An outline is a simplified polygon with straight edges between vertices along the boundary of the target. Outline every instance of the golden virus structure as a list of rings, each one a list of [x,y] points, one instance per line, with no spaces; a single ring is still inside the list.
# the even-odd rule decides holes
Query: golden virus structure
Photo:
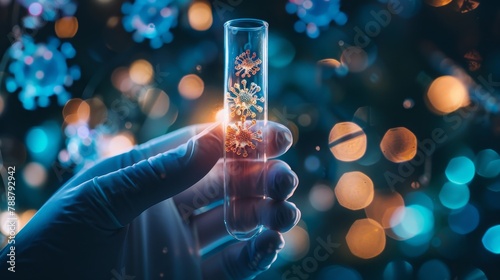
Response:
[[[236,117],[240,118],[233,124],[228,125],[226,129],[225,146],[226,152],[232,152],[239,156],[248,157],[248,152],[247,148],[256,149],[256,144],[253,142],[262,142],[262,130],[255,131],[256,120],[257,112],[262,113],[263,107],[257,102],[265,103],[265,99],[262,95],[259,99],[258,94],[261,90],[260,86],[253,82],[250,83],[250,87],[247,87],[247,80],[243,79],[241,83],[235,83],[226,94],[226,98],[229,106],[231,119]],[[263,62],[257,56],[255,52],[250,56],[250,50],[247,50],[235,58],[235,64],[236,76],[243,78],[247,77],[249,78],[261,70],[258,66]],[[252,121],[247,121],[248,117]]]
[[[256,149],[256,146],[253,141],[262,142],[262,132],[263,131],[259,130],[255,132],[250,129],[252,127],[256,124],[256,120],[252,120],[248,127],[247,124],[244,120],[235,124],[227,126],[225,146],[226,152],[232,151],[238,155],[242,155],[244,157],[248,157],[248,152],[246,148],[249,147],[252,149]]]
[[[253,108],[260,113],[263,111],[263,107],[258,105],[257,106],[257,101],[263,102],[265,101],[264,97],[257,98],[257,93],[261,91],[261,87],[256,84],[252,82],[251,83],[249,88],[247,88],[247,83],[246,79],[241,81],[242,89],[239,84],[235,82],[234,87],[230,87],[230,91],[225,95],[229,102],[229,107],[231,111],[230,115],[233,119],[236,115],[243,117],[249,117],[253,119],[256,117],[256,113],[251,109]]]
[[[235,70],[237,70],[236,75],[237,76],[239,77],[241,73],[241,78],[250,77],[252,76],[250,75],[256,75],[256,74],[260,69],[259,65],[263,62],[258,58],[255,60],[256,56],[257,56],[255,52],[251,55],[250,54],[250,50],[247,50],[235,58]]]

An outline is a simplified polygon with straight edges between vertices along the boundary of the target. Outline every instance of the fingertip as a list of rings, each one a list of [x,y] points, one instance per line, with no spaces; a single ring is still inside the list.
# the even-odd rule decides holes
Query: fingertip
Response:
[[[285,153],[292,146],[293,142],[293,137],[291,131],[285,126],[281,124],[274,122],[269,121],[267,125],[267,131],[269,135],[268,138],[269,144],[268,151],[268,156],[272,158],[273,157],[277,157]]]
[[[267,188],[268,196],[276,200],[282,201],[287,199],[291,197],[295,191],[298,185],[299,181],[298,177],[285,162],[281,161],[271,161],[269,166],[268,181]]]

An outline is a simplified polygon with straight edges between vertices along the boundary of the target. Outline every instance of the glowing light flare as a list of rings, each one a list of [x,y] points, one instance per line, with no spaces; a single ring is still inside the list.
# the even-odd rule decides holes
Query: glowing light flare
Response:
[[[401,215],[397,216],[393,215],[395,214],[398,209],[404,208],[405,204],[402,196],[397,192],[386,192],[376,191],[372,202],[365,208],[365,212],[367,217],[376,221],[385,229],[391,228],[391,227],[400,223]],[[393,225],[391,225],[391,220],[394,216]]]
[[[44,166],[36,162],[30,162],[24,167],[23,172],[23,178],[26,183],[30,186],[36,188],[43,186],[47,180],[48,174],[47,176],[47,171]]]
[[[294,262],[299,260],[306,256],[309,251],[310,245],[310,241],[308,232],[303,228],[299,226],[296,226],[289,231],[285,233],[283,233],[283,237],[287,245],[281,250],[279,256],[290,262]]]
[[[460,108],[466,106],[470,103],[469,94],[467,88],[458,78],[451,76],[442,76],[435,79],[431,84],[427,92],[426,97],[427,104],[430,110],[437,114],[442,115],[448,114],[455,111]]]
[[[227,123],[228,120],[229,122],[229,115],[227,111],[222,108],[223,109],[218,110],[215,115],[215,121],[218,122],[223,123]]]
[[[139,60],[134,61],[131,65],[129,69],[129,75],[131,80],[135,83],[141,85],[146,85],[152,80],[154,73],[152,65],[147,61],[143,59],[139,59]]]
[[[76,34],[78,30],[78,21],[76,17],[64,17],[60,19],[58,19],[55,23],[55,29],[56,35],[60,38],[73,38]]]
[[[360,258],[364,259],[368,259],[373,258],[379,255],[385,249],[386,239],[384,230],[381,225],[371,219],[368,218],[356,220],[350,228],[346,236],[347,244],[352,254]]]
[[[185,76],[183,76],[178,85],[178,90],[181,96],[187,99],[192,100],[199,98],[203,94],[204,88],[204,83],[202,79],[198,76],[195,74],[190,74]]]
[[[212,12],[210,4],[204,1],[200,1],[196,2],[193,2],[188,11],[188,18],[190,26],[195,30],[200,31],[204,31],[209,29],[212,25],[213,21]]]
[[[342,175],[337,184],[335,188],[335,194],[339,203],[344,207],[351,210],[357,210],[362,209],[368,206],[372,201],[374,197],[374,188],[372,180],[368,176],[363,173],[358,171],[348,172]]]
[[[387,131],[382,139],[380,144],[380,148],[386,159],[395,163],[399,163],[409,161],[416,155],[417,151],[417,139],[415,135],[408,129],[404,127],[395,127],[397,128],[392,128]]]
[[[456,184],[466,184],[470,182],[474,178],[475,172],[475,166],[473,162],[468,158],[464,156],[459,156],[461,157],[456,157],[451,159],[448,164],[445,170],[445,173],[448,180]]]
[[[333,207],[335,199],[335,196],[332,188],[324,184],[319,183],[314,185],[309,192],[309,201],[312,207],[318,211],[322,212],[327,211]]]
[[[339,160],[348,162],[358,160],[365,154],[367,146],[367,139],[366,135],[361,127],[356,124],[352,122],[342,122],[336,124],[331,130],[329,136],[329,146],[331,151],[335,158]]]
[[[144,113],[150,118],[155,119],[165,116],[168,111],[170,107],[170,99],[168,95],[162,90],[157,88],[150,88],[144,93],[139,97],[139,104],[142,111]]]

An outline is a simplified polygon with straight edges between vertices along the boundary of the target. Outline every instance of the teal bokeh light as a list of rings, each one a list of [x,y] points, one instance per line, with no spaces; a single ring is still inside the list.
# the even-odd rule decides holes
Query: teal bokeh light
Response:
[[[469,158],[462,156],[456,157],[450,160],[445,171],[445,173],[449,181],[458,184],[466,184],[470,182],[473,178],[475,174],[475,166],[473,162]]]
[[[33,153],[39,154],[42,153],[47,149],[48,145],[48,136],[46,132],[40,127],[34,127],[27,133],[26,140],[27,149]]]
[[[491,149],[487,149],[480,151],[477,155],[475,159],[476,166],[476,170],[477,174],[483,177],[488,178],[493,178],[497,176],[500,172],[500,157],[497,152]]]
[[[351,268],[343,266],[338,265],[334,265],[325,268],[321,271],[319,275],[318,280],[361,280],[363,279],[359,273],[359,272]]]
[[[489,251],[495,254],[500,254],[500,225],[496,225],[488,229],[485,233],[482,239],[483,246]]]
[[[476,229],[479,223],[480,216],[478,211],[476,207],[470,204],[466,204],[463,208],[454,210],[449,214],[448,218],[448,222],[451,230],[459,234],[467,234],[471,232]]]
[[[446,182],[443,186],[439,194],[439,198],[442,204],[446,207],[450,209],[458,209],[464,207],[468,203],[470,196],[470,192],[468,186],[463,184],[457,184],[450,182]]]
[[[429,236],[434,227],[434,217],[432,212],[427,208],[421,205],[412,205],[398,209],[391,219],[390,223],[393,231],[397,235],[402,239],[409,241],[413,245],[420,245],[426,242],[430,239]]]
[[[426,262],[422,265],[418,273],[417,278],[419,280],[436,280],[451,279],[451,277],[449,269],[446,264],[439,260],[435,259]]]
[[[397,260],[395,261],[389,262],[386,266],[383,273],[383,279],[386,280],[411,279],[413,275],[413,268],[411,264],[405,261],[401,260]]]

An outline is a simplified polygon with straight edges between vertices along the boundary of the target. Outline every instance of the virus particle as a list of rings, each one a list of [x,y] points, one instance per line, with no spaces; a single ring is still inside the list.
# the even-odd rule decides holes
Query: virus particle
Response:
[[[90,129],[86,122],[77,122],[79,123],[70,124],[65,128],[66,142],[66,149],[61,151],[59,155],[59,159],[64,166],[72,166],[77,171],[94,163],[100,158],[98,145],[101,141],[102,135],[101,131],[97,129]]]
[[[46,21],[55,21],[58,17],[73,16],[77,9],[77,5],[74,0],[19,0],[19,3],[28,9],[28,16],[23,18],[23,23],[26,28],[30,28],[32,29],[40,27],[43,25],[42,19]]]
[[[261,91],[261,87],[253,82],[251,83],[249,88],[247,88],[247,81],[242,79],[241,83],[242,87],[237,83],[234,84],[234,87],[230,87],[230,92],[227,93],[226,98],[228,99],[229,107],[231,111],[230,115],[233,119],[236,115],[245,118],[247,117],[254,118],[256,117],[256,113],[251,109],[254,109],[260,113],[263,111],[263,107],[257,104],[258,101],[263,103],[265,101],[264,97],[257,98],[257,93]]]
[[[236,75],[236,76],[240,76],[240,75],[243,71],[243,73],[240,78],[251,77],[251,75],[256,75],[256,73],[261,69],[258,67],[262,62],[258,57],[255,61],[256,55],[255,51],[251,56],[250,54],[250,50],[247,50],[235,58],[235,70],[237,70]]]
[[[340,0],[290,0],[286,5],[286,11],[290,14],[296,14],[300,19],[295,23],[294,28],[296,31],[301,33],[305,32],[311,38],[317,38],[320,33],[320,28],[327,28],[333,20],[337,25],[344,25],[347,21],[347,15],[339,10],[340,8]]]
[[[150,46],[155,49],[159,48],[165,43],[169,43],[174,39],[170,29],[176,26],[177,22],[178,9],[172,5],[174,1],[172,0],[136,0],[132,3],[124,3],[122,6],[122,11],[125,15],[122,22],[126,31],[133,32],[133,39],[137,42],[141,42],[148,38],[150,41]]]
[[[246,127],[246,122],[242,121],[232,125],[228,125],[226,133],[225,145],[226,153],[231,151],[237,155],[241,155],[246,158],[248,155],[247,147],[250,147],[252,149],[256,149],[256,144],[255,146],[254,141],[258,142],[262,142],[262,134],[261,130],[256,131],[252,131],[251,128],[256,124],[256,120],[252,120],[250,124]]]
[[[65,86],[70,87],[74,80],[80,79],[80,70],[78,66],[74,66],[68,67],[66,60],[75,57],[76,51],[70,43],[60,44],[59,40],[51,37],[46,44],[42,43],[35,44],[32,38],[28,36],[23,36],[20,40],[15,43],[9,50],[12,61],[8,69],[14,76],[6,78],[6,87],[9,92],[13,92],[20,88],[19,100],[23,103],[24,108],[28,110],[34,110],[37,106],[46,107],[51,103],[49,97],[53,95],[57,96],[58,103],[61,107],[70,98],[70,94],[66,91]]]

